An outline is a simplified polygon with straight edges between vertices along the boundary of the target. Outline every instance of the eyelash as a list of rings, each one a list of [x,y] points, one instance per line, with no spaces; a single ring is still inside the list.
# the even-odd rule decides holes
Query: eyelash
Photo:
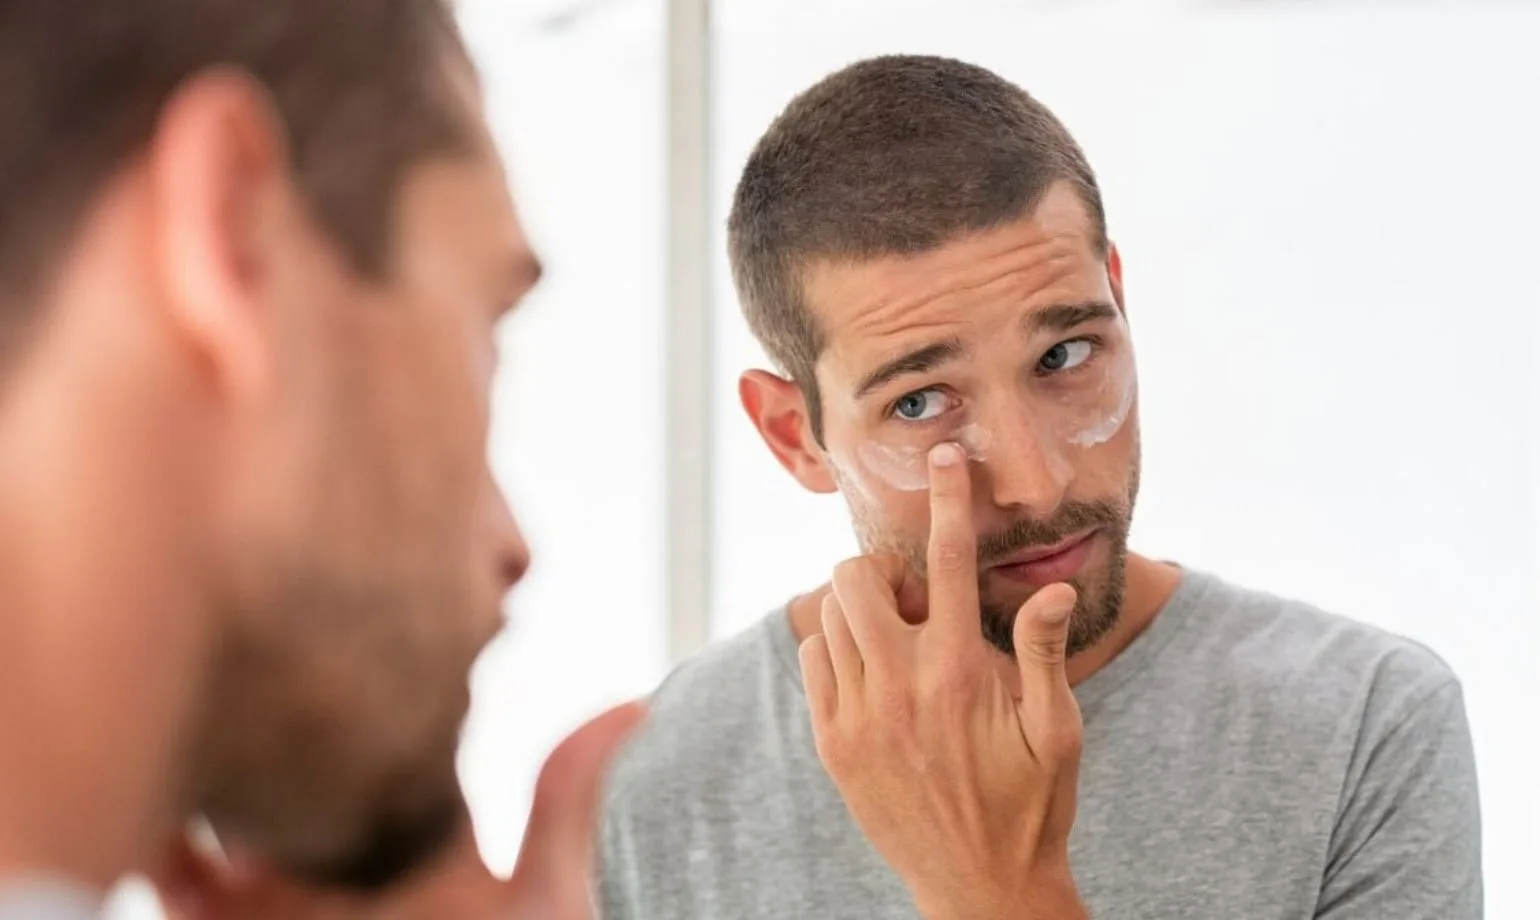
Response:
[[[1091,348],[1090,352],[1082,363],[1067,371],[1056,371],[1038,372],[1036,376],[1057,376],[1082,370],[1090,365],[1102,353],[1106,340],[1102,335],[1088,334],[1056,343],[1050,350],[1057,347],[1079,344],[1088,344]],[[1038,363],[1040,366],[1042,358],[1040,358]]]
[[[1068,371],[1041,371],[1034,365],[1034,375],[1038,378],[1060,376],[1081,370],[1093,362],[1103,349],[1106,340],[1103,336],[1091,334],[1057,342],[1049,349],[1083,343],[1091,345],[1091,352],[1083,362]],[[884,419],[903,421],[905,425],[918,426],[927,425],[939,421],[945,414],[930,419],[920,420],[899,419],[896,413],[897,407],[903,400],[916,395],[934,391],[948,396],[943,386],[931,386],[905,392],[888,404],[884,411]],[[1043,359],[1039,358],[1038,366]]]

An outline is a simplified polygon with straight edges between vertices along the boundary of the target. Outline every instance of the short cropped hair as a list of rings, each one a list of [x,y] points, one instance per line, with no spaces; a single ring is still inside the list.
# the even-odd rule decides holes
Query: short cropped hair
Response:
[[[453,60],[468,63],[448,0],[0,0],[0,359],[30,326],[42,292],[105,184],[146,147],[168,100],[189,79],[212,68],[231,67],[255,77],[270,93],[285,129],[292,166],[314,215],[340,251],[361,273],[379,275],[385,268],[396,187],[406,169],[428,156],[462,147],[470,140],[466,108],[452,97]]]
[[[729,220],[729,258],[742,309],[754,334],[781,371],[797,383],[807,398],[814,436],[822,442],[822,418],[814,367],[825,345],[817,321],[802,298],[801,274],[820,261],[862,260],[931,251],[970,233],[988,230],[1027,216],[1056,181],[1070,182],[1089,213],[1093,245],[1104,254],[1107,244],[1105,213],[1096,179],[1080,147],[1056,117],[1023,89],[983,68],[955,60],[928,56],[884,56],[856,63],[834,73],[793,99],[755,145],[736,188]]]

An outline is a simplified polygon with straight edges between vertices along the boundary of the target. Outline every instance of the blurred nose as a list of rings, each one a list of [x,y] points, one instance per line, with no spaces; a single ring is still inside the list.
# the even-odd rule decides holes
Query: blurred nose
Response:
[[[982,423],[991,434],[990,444],[980,465],[983,482],[981,492],[990,496],[997,508],[1019,507],[1036,518],[1048,518],[1059,507],[1075,474],[1068,456],[1068,445],[1055,436],[1051,420],[1038,417],[1028,407],[1013,403],[1001,407]]]
[[[530,551],[505,495],[489,474],[489,483],[492,537],[496,555],[500,591],[505,593],[523,578],[530,566]]]

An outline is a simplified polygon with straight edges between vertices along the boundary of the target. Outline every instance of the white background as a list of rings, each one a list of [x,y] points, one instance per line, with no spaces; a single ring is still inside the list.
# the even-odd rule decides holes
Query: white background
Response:
[[[1426,641],[1464,678],[1483,788],[1489,918],[1540,918],[1540,715],[1540,440],[1540,282],[1533,271],[1540,248],[1540,63],[1533,62],[1540,12],[1530,3],[921,2],[917,0],[722,0],[717,5],[715,225],[720,226],[736,172],[758,134],[790,97],[829,71],[862,56],[893,51],[948,53],[991,67],[1037,94],[1067,122],[1098,169],[1124,263],[1141,368],[1146,474],[1134,537],[1137,549],[1322,605]],[[536,568],[508,605],[515,626],[481,662],[462,764],[486,855],[500,869],[512,865],[542,753],[591,711],[650,688],[665,671],[663,456],[664,63],[661,3],[468,0],[461,5],[525,219],[550,268],[549,281],[506,330],[493,457],[536,552]],[[742,325],[718,258],[714,618],[718,635],[741,628],[790,595],[813,586],[854,547],[839,499],[806,496],[776,467],[736,407],[734,378],[763,359]],[[124,897],[118,918],[154,916],[142,892]]]

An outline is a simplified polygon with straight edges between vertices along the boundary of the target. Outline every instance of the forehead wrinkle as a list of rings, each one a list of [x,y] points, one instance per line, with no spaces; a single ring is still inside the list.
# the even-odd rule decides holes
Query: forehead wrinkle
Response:
[[[988,318],[992,305],[1020,307],[1063,285],[1075,273],[1078,255],[1071,241],[1050,237],[1012,246],[984,258],[954,274],[934,272],[921,277],[930,284],[908,288],[901,278],[880,284],[878,288],[899,289],[896,296],[883,297],[881,289],[872,303],[852,309],[845,331],[853,345],[863,340],[886,345],[884,352],[906,351],[903,342],[912,346],[944,337],[967,339],[966,328]],[[943,301],[939,316],[925,318],[926,308]],[[999,318],[1001,322],[1015,322],[1016,309]]]

